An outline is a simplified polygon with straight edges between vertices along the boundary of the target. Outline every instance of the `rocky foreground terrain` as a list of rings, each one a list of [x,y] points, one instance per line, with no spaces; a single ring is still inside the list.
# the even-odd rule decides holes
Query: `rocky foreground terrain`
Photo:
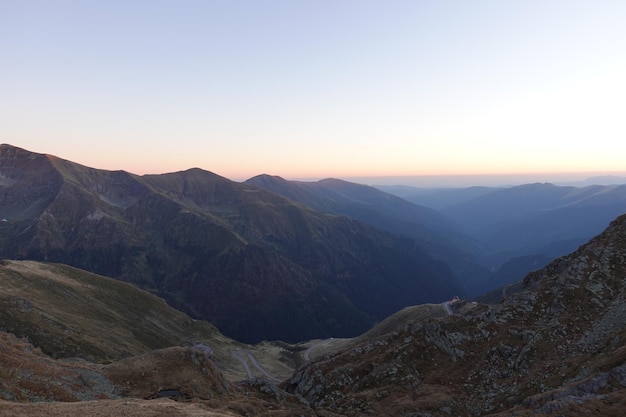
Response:
[[[0,332],[0,396],[5,399],[0,401],[0,416],[24,416],[134,416],[138,417],[159,416],[221,416],[266,415],[286,416],[295,415],[314,416],[313,410],[294,396],[258,383],[234,384],[227,382],[205,350],[194,347],[176,347],[159,350],[106,365],[100,365],[77,359],[54,360],[24,340]]]
[[[280,383],[264,378],[238,382],[224,378],[222,361],[201,346],[177,346],[155,350],[102,364],[78,358],[53,358],[24,338],[0,332],[0,415],[197,416],[223,415],[228,416],[356,416],[373,415],[427,417],[432,416],[571,416],[584,415],[623,416],[626,403],[626,215],[614,221],[606,231],[575,252],[526,277],[520,290],[495,304],[459,301],[450,305],[453,315],[429,314],[416,318],[404,311],[401,319],[385,320],[384,329],[338,345],[329,340],[323,355],[300,351],[300,361],[292,358],[291,364],[302,363],[291,376]],[[261,348],[254,353],[263,362]],[[298,352],[293,346],[284,352]]]

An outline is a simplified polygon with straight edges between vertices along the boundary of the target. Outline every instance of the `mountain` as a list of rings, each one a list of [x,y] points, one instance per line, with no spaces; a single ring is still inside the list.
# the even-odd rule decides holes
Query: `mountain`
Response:
[[[242,349],[257,355],[261,352],[272,372],[285,378],[294,370],[293,358],[298,349],[285,344],[268,342],[255,346],[239,343],[223,335],[211,324],[205,321],[195,320],[168,305],[163,299],[127,283],[98,275],[65,265],[25,261],[4,260],[0,265],[0,330],[28,340],[45,354],[53,358],[79,358],[90,362],[104,364],[146,354],[152,351],[179,346],[193,347],[210,351],[212,360],[217,363],[222,374],[231,382],[246,379],[246,373],[238,359],[233,357],[233,352]]]
[[[224,336],[210,323],[193,319],[168,305],[164,300],[133,285],[65,265],[27,261],[3,260],[0,264],[0,332],[13,334],[6,341],[28,340],[44,356],[74,363],[79,357],[81,362],[105,365],[112,363],[127,364],[147,356],[156,360],[157,352],[173,348],[191,348],[191,352],[205,352],[228,382],[244,381],[252,375],[263,376],[259,369],[246,370],[236,352],[244,352],[257,358],[263,365],[264,371],[270,373],[277,379],[285,379],[293,373],[301,347],[280,342],[265,342],[255,345],[247,345]],[[5,365],[0,360],[0,369]]]
[[[401,416],[412,415],[445,416],[456,415],[497,416],[522,416],[591,415],[618,416],[623,414],[626,393],[626,216],[620,216],[602,233],[574,252],[527,276],[520,291],[494,305],[460,302],[453,305],[455,314],[441,318],[400,322],[391,332],[318,359],[302,367],[283,387],[305,398],[311,405],[348,416],[373,415]]]
[[[604,175],[602,176],[596,176],[587,178],[581,181],[577,181],[563,184],[561,182],[560,185],[571,185],[580,187],[584,186],[593,185],[611,185],[626,184],[626,177],[622,176],[610,175]]]
[[[504,188],[476,187],[453,189],[421,189],[413,187],[379,187],[402,196],[407,200],[436,209],[461,226],[462,230],[484,245],[485,255],[491,267],[499,265],[512,257],[530,255],[543,255],[553,258],[569,253],[602,231],[613,218],[626,212],[626,185],[589,185],[582,187],[556,185],[548,183],[536,183]]]
[[[105,365],[96,364],[77,358],[63,360],[51,358],[25,339],[0,331],[0,415],[15,417],[44,417],[89,416],[112,417],[123,415],[139,417],[167,416],[182,417],[202,416],[211,417],[231,417],[245,415],[270,415],[284,417],[295,415],[312,417],[317,415],[313,410],[294,396],[269,385],[253,381],[234,384],[225,380],[218,366],[213,360],[212,353],[201,346],[164,348],[113,362]]]
[[[61,264],[48,264],[31,261],[16,261],[4,260],[0,265],[0,329],[28,339],[45,353],[56,358],[80,357],[91,361],[104,363],[157,349],[209,340],[228,342],[215,327],[206,322],[196,321],[169,306],[161,299],[130,284],[97,275]]]
[[[456,205],[493,192],[503,188],[494,187],[476,186],[465,188],[422,188],[410,186],[387,186],[381,185],[375,187],[381,190],[400,197],[412,203],[425,206],[437,210],[441,210],[448,207]]]
[[[525,276],[528,272],[542,268],[551,262],[556,257],[549,257],[545,255],[525,255],[527,256],[514,257],[505,262],[504,264],[490,275],[488,279],[491,283],[491,287],[504,286],[518,281],[520,276]]]
[[[513,187],[492,192],[444,209],[442,212],[462,225],[491,252],[492,262],[497,264],[513,256],[545,254],[552,257],[561,256],[575,249],[603,230],[613,218],[626,212],[626,185],[604,186],[597,185],[579,188],[536,183]],[[556,250],[552,253],[545,253],[548,246]]]
[[[437,211],[426,207],[417,205],[373,187],[332,178],[315,182],[289,181],[277,176],[260,175],[247,180],[245,183],[273,192],[310,207],[318,211],[345,216],[367,223],[395,234],[409,237],[414,240],[432,256],[445,261],[456,273],[462,283],[470,283],[489,274],[474,254],[481,251],[477,242],[460,232],[460,227]]]
[[[53,156],[34,153],[8,145],[0,145],[0,257],[14,259],[29,259],[66,264],[135,284],[158,295],[193,317],[208,320],[229,336],[248,343],[270,338],[296,341],[332,336],[352,336],[367,330],[372,324],[404,306],[443,300],[460,290],[453,274],[444,262],[435,260],[409,239],[401,238],[354,220],[318,212],[277,195],[247,184],[241,184],[199,169],[160,175],[137,176],[123,171],[107,171],[90,168]]]
[[[505,188],[474,187],[459,189],[430,189],[382,187],[403,195],[414,202],[438,209],[443,214],[460,225],[462,231],[480,243],[482,254],[477,253],[480,262],[492,271],[505,267],[507,272],[483,275],[486,279],[473,281],[473,291],[468,291],[473,297],[521,278],[536,267],[533,262],[523,262],[532,258],[551,260],[571,252],[602,231],[613,218],[626,212],[626,185],[591,185],[583,187],[559,186],[548,183],[535,183]]]
[[[282,354],[272,353],[270,345],[246,346],[230,342],[231,355],[222,355],[223,341],[210,324],[196,324],[155,297],[130,285],[62,265],[22,261],[4,261],[0,267],[0,310],[42,319],[25,320],[28,340],[0,330],[0,415],[19,417],[81,415],[118,416],[225,416],[248,415],[345,417],[368,415],[403,416],[572,416],[585,415],[622,416],[626,400],[626,214],[613,221],[606,230],[576,251],[526,276],[519,290],[495,305],[456,300],[440,304],[411,306],[400,310],[357,338],[317,340],[294,346],[283,345]],[[64,332],[53,331],[63,323],[85,330],[84,344],[103,346],[108,338],[126,335],[116,343],[138,344],[147,349],[140,332],[162,325],[164,335],[176,342],[187,329],[175,329],[180,320],[207,334],[206,344],[164,347],[98,365],[83,358],[52,358],[36,344],[63,345],[47,338],[64,338]],[[226,356],[246,367],[266,367],[268,355],[280,356],[294,354],[287,362],[293,363],[300,354],[305,362],[282,383],[270,374],[232,383],[223,374]],[[48,335],[32,345],[30,338],[42,331]],[[102,324],[102,333],[89,331]],[[106,325],[107,321],[117,321],[119,325]]]
[[[423,234],[429,230],[436,231],[455,231],[457,226],[436,211],[429,208],[410,203],[403,199],[369,186],[331,178],[315,182],[289,181],[277,176],[259,175],[244,182],[259,187],[299,202],[320,211],[346,215],[355,218],[360,217],[364,219],[373,218],[380,218],[384,215],[390,219],[397,219],[421,227]]]

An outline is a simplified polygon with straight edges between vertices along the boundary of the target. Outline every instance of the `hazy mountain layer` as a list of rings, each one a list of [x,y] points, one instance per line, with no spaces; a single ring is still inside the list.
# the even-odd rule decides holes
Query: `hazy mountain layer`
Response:
[[[483,282],[475,281],[473,296],[520,278],[535,268],[532,262],[524,266],[524,259],[537,258],[553,259],[571,252],[602,231],[616,217],[626,212],[626,185],[587,185],[579,187],[537,183],[505,188],[474,187],[461,189],[440,189],[430,190],[411,187],[389,187],[383,188],[415,202],[439,209],[444,214],[458,223],[464,231],[483,245],[482,262],[494,271],[501,268],[507,269],[496,273]],[[612,179],[596,178],[600,182],[605,183]],[[497,277],[505,278],[498,282]]]
[[[561,242],[577,240],[579,245],[602,231],[612,219],[626,212],[626,185],[606,186],[595,185],[580,188],[558,186],[551,184],[528,184],[494,191],[443,209],[442,212],[459,222],[470,231],[493,252],[507,252],[517,255],[536,254],[538,249]],[[564,254],[577,247],[563,248]]]
[[[473,286],[476,280],[484,279],[489,273],[476,255],[483,252],[479,243],[461,232],[462,227],[435,210],[414,204],[373,187],[335,179],[327,179],[315,182],[289,181],[277,176],[259,175],[245,182],[297,201],[319,211],[347,216],[399,235],[406,236],[414,240],[431,255],[446,262],[456,273],[460,281],[469,287]]]

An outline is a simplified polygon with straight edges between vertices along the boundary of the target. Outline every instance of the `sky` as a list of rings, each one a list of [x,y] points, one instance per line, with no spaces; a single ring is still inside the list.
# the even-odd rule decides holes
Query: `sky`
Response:
[[[0,0],[0,142],[66,159],[99,169],[124,170],[139,174],[172,172],[198,167],[238,181],[263,173],[294,179],[375,177],[454,176],[578,173],[626,173],[626,0],[451,1],[289,0],[170,0],[45,1]]]

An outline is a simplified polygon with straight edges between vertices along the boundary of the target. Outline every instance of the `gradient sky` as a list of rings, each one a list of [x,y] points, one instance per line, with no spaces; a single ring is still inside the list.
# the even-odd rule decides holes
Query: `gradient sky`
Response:
[[[198,166],[235,180],[263,173],[299,178],[591,171],[626,172],[626,0],[459,1],[275,0],[174,1],[149,0],[63,1],[0,0],[0,142],[54,155],[100,169],[123,169],[137,174],[171,172]]]

